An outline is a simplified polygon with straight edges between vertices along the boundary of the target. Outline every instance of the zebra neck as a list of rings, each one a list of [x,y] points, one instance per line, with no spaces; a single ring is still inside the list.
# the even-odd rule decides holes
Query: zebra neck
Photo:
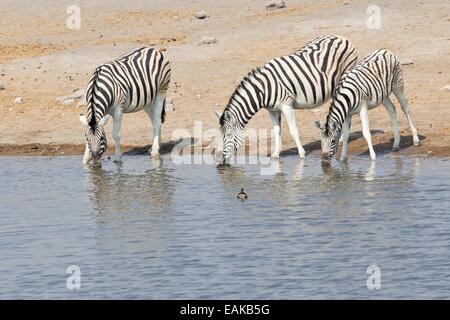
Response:
[[[342,121],[340,117],[337,117],[333,116],[333,114],[331,110],[327,120],[327,127],[330,133],[332,131],[335,137],[340,136],[341,132],[342,132],[343,120]]]
[[[328,122],[327,125],[329,131],[329,136],[340,137],[340,136],[342,132],[342,123],[338,121],[334,121],[332,122]],[[330,133],[333,133],[332,136]]]
[[[106,114],[106,109],[103,107],[99,107],[93,104],[94,103],[90,103],[88,104],[87,113],[87,119],[88,123],[92,126],[98,123]]]
[[[236,120],[237,126],[243,129],[250,120],[262,107],[258,101],[253,101],[237,102],[234,98],[231,102],[226,109],[233,115]]]
[[[327,126],[330,128],[334,128],[337,133],[341,133],[343,124],[353,107],[353,102],[350,102],[351,97],[347,97],[343,95],[336,95],[332,101],[327,119]]]
[[[92,95],[88,103],[88,123],[96,123],[100,120],[115,106],[121,105],[126,102],[126,94],[121,86],[116,86],[111,91],[106,94],[100,94],[94,91],[90,94]]]

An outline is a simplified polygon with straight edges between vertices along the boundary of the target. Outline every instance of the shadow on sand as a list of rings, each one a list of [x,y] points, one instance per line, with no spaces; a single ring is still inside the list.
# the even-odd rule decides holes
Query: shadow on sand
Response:
[[[309,143],[303,146],[305,150],[307,155],[314,151],[321,150],[321,144],[320,140],[316,140],[314,141]],[[362,133],[363,132],[360,131],[356,132],[350,133],[349,138],[349,143],[350,143],[355,140],[357,140],[363,137]],[[298,154],[297,147],[295,147],[285,150],[280,153],[281,156],[288,155],[296,155]],[[385,133],[381,130],[371,130],[371,132],[372,136]]]
[[[374,144],[374,149],[377,154],[386,154],[392,152],[393,138],[389,139],[391,140],[382,143]],[[316,151],[321,150],[321,145],[320,140],[316,140],[303,146],[307,154]],[[401,150],[414,146],[412,134],[407,136],[401,136],[400,149]],[[351,148],[350,142],[360,139],[363,139],[365,144],[362,132],[358,131],[350,134],[349,139],[349,148]],[[285,150],[280,153],[281,156],[290,155],[296,155],[298,154],[296,146],[295,147]],[[386,133],[381,130],[371,130],[372,137],[378,135]],[[369,156],[369,152],[366,144],[366,150],[358,155]],[[419,135],[419,139],[422,141],[426,139],[427,136]]]
[[[386,154],[393,153],[392,148],[393,142],[393,138],[392,138],[388,141],[387,141],[373,145],[375,153],[380,154]],[[413,136],[411,135],[407,135],[409,136],[401,136],[400,145],[400,151],[410,148],[410,147],[414,147]],[[364,156],[368,156],[369,154],[368,148],[367,150],[359,154],[360,155]],[[426,136],[420,135],[419,136],[418,134],[420,141],[426,140]]]
[[[162,143],[161,144],[160,149],[159,151],[161,155],[171,153],[173,148],[178,144],[182,144],[182,148],[189,146],[191,146],[197,143],[197,139],[191,137],[189,138],[182,139],[176,140],[172,140],[168,142]],[[152,145],[145,145],[147,146],[138,147],[134,147],[131,149],[123,153],[125,155],[147,155],[149,150],[150,150]]]

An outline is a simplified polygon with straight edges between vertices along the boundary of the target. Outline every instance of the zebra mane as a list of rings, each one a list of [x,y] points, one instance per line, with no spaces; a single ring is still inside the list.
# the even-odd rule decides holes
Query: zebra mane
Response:
[[[219,123],[222,128],[224,124],[224,113],[222,113],[221,117],[219,119]]]
[[[232,101],[233,101],[234,97],[240,89],[250,82],[252,77],[254,77],[259,73],[261,72],[261,67],[257,67],[253,69],[245,76],[244,76],[233,92],[223,113],[219,120],[220,125],[223,126],[225,120],[224,117],[225,112],[229,109]]]
[[[88,107],[92,108],[91,109],[91,119],[89,119],[89,124],[92,128],[93,127],[97,124],[95,113],[94,102],[94,91],[97,86],[97,81],[99,74],[99,73],[101,70],[101,66],[99,66],[94,72],[94,74],[92,78],[91,77],[92,86],[88,103]]]

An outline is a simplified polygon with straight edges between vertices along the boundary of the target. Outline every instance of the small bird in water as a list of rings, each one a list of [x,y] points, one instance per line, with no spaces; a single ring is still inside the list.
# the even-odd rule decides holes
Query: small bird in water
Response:
[[[248,197],[247,193],[244,192],[244,188],[241,188],[240,192],[237,196],[238,199],[244,200],[248,198]]]

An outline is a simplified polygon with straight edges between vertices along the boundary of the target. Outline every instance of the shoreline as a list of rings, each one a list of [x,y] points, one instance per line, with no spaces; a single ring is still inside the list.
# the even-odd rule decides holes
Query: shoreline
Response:
[[[28,143],[26,144],[0,144],[0,157],[29,156],[65,156],[84,155],[85,144],[55,143]],[[438,157],[450,157],[450,147],[442,143],[442,136],[440,141],[435,137],[430,134],[426,136],[421,136],[421,146],[414,146],[410,135],[402,136],[399,152],[395,152],[396,155]],[[392,153],[391,149],[393,140],[390,133],[381,133],[372,135],[372,140],[376,154],[381,155]],[[361,132],[352,132],[348,146],[348,155],[368,155],[368,150],[366,141],[361,136]],[[150,145],[126,144],[122,146],[122,151],[124,155],[146,155]],[[215,148],[208,145],[199,146],[191,143],[184,144],[183,150],[190,148],[192,154],[197,154],[203,150],[209,154]],[[297,150],[293,141],[288,141],[283,146],[280,156],[293,155],[297,155]],[[179,141],[165,141],[161,143],[160,152],[163,155],[171,152],[173,148],[181,142]],[[303,144],[307,154],[320,152],[320,141],[317,140]],[[107,156],[112,156],[114,153],[114,146],[109,146],[105,154]],[[248,148],[248,144],[239,148],[238,155],[243,155]],[[188,137],[183,141],[195,141],[195,137]],[[270,155],[270,147],[267,147],[267,154],[262,153],[263,156]],[[340,155],[341,145],[337,151]],[[255,155],[254,151],[248,155]],[[266,141],[269,145],[271,140]]]

